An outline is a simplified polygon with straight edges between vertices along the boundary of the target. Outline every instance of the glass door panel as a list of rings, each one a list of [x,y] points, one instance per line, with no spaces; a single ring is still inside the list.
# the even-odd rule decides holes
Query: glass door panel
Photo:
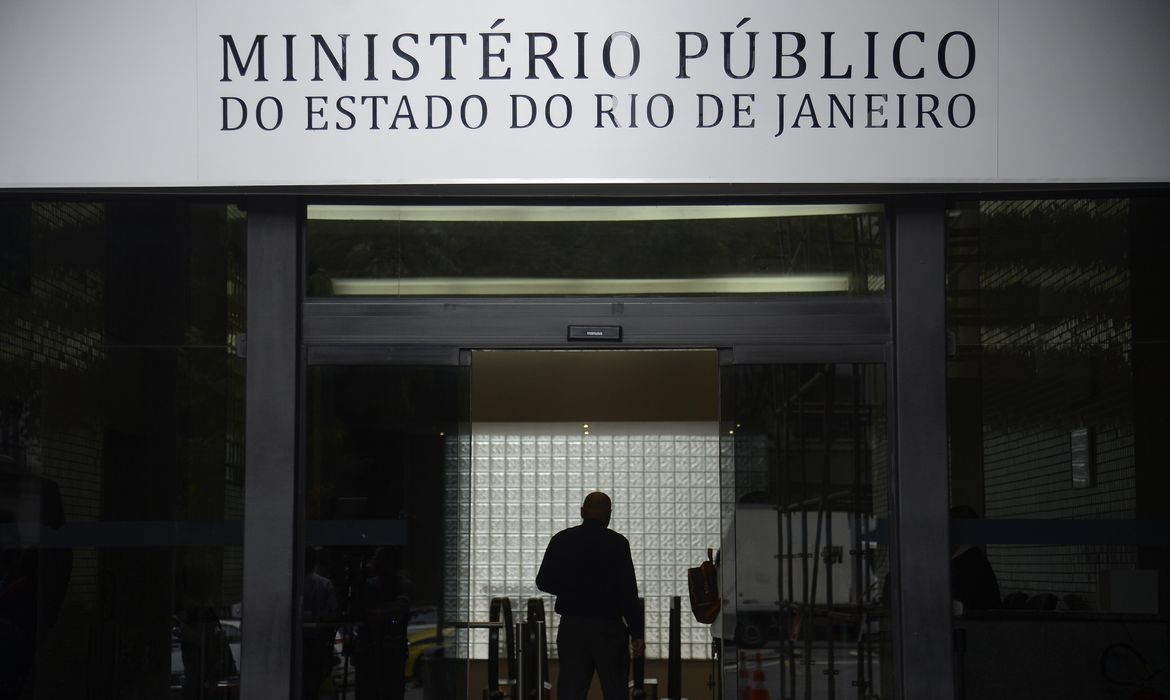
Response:
[[[885,605],[888,455],[884,364],[757,364],[720,367],[715,350],[667,351],[487,351],[471,353],[470,365],[317,365],[308,367],[304,493],[306,564],[302,682],[337,697],[478,698],[490,682],[487,621],[493,616],[491,599],[509,600],[516,623],[527,617],[530,598],[542,601],[547,625],[547,680],[554,684],[558,670],[555,601],[534,589],[535,571],[551,533],[578,523],[579,502],[590,490],[605,490],[615,499],[612,527],[630,538],[641,595],[646,599],[647,674],[665,694],[670,678],[670,600],[687,596],[686,569],[704,559],[707,546],[719,550],[723,611],[714,625],[701,625],[684,609],[677,648],[683,697],[733,699],[766,689],[772,698],[890,697],[890,634]],[[520,682],[501,645],[498,683]]]
[[[468,446],[460,428],[465,368],[450,366],[341,365],[309,367],[307,380],[307,449],[303,488],[305,565],[303,592],[301,681],[307,697],[357,698],[465,698],[466,631],[460,625],[467,620],[467,588],[455,563],[466,558],[468,543],[464,497]]]
[[[722,612],[712,629],[722,661],[722,698],[891,698],[890,630],[885,591],[889,567],[887,544],[889,456],[884,365],[876,364],[756,364],[723,367],[721,440],[722,544],[720,555]]]
[[[580,510],[585,495],[600,490],[612,498],[613,510],[610,528],[628,538],[639,591],[645,609],[646,677],[666,690],[673,598],[687,596],[686,570],[719,541],[719,353],[711,348],[674,350],[476,351],[471,360],[472,552],[465,566],[474,592],[473,615],[483,616],[491,598],[509,598],[513,609],[525,610],[532,599],[540,600],[545,613],[550,691],[560,677],[561,657],[557,641],[562,616],[555,612],[556,597],[537,589],[535,578],[552,535],[582,522]],[[710,697],[707,683],[712,677],[710,630],[688,615],[681,619],[677,659],[688,681],[683,697]],[[477,659],[486,658],[485,634],[472,648]],[[591,698],[600,697],[599,681],[593,681]]]

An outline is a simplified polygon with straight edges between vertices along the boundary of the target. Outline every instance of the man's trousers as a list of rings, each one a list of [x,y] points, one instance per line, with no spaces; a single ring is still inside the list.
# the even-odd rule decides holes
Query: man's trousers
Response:
[[[629,695],[628,683],[629,663],[629,636],[626,628],[620,619],[609,619],[567,616],[561,616],[557,638],[557,644],[559,657],[558,700],[585,700],[595,671],[599,677],[605,700],[625,700]]]

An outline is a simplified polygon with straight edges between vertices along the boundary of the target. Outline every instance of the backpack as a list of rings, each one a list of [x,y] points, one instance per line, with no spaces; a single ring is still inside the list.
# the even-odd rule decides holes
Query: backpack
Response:
[[[687,569],[687,577],[691,609],[697,621],[703,624],[710,624],[714,622],[720,610],[721,602],[718,583],[718,569],[714,562],[712,548],[707,548],[707,561],[702,562],[699,566]]]

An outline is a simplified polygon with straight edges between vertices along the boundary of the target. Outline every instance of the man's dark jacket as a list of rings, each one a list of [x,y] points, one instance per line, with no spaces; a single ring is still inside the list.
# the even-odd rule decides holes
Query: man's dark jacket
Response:
[[[555,611],[561,615],[611,619],[624,617],[632,639],[643,639],[642,621],[639,616],[637,583],[628,540],[599,521],[584,520],[582,524],[557,533],[550,541],[536,579],[538,589],[556,595]]]

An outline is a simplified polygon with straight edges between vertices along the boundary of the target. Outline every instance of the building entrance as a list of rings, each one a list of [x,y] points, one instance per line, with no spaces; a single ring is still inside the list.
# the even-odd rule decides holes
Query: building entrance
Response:
[[[313,205],[306,210],[301,331],[306,367],[302,493],[307,595],[313,585],[334,590],[325,610],[305,610],[303,630],[327,629],[305,636],[303,685],[345,697],[537,697],[558,673],[556,601],[535,588],[536,572],[550,536],[577,523],[584,495],[600,489],[614,498],[613,528],[629,537],[645,611],[648,657],[645,672],[659,696],[699,698],[881,696],[886,663],[886,501],[889,458],[885,392],[891,335],[886,256],[887,216],[882,204],[689,203],[467,204]],[[722,613],[715,621],[702,624],[688,610],[687,570],[705,560],[708,548],[718,555]],[[508,662],[509,641],[529,639],[504,623],[510,607],[515,622],[532,615],[545,624],[547,667],[538,654]],[[328,629],[340,640],[327,649]]]
[[[303,484],[305,565],[301,676],[306,697],[478,698],[532,691],[549,698],[558,670],[556,601],[535,588],[535,575],[550,535],[579,522],[580,499],[593,490],[606,491],[614,500],[613,528],[629,538],[645,612],[649,696],[723,698],[754,697],[881,697],[889,637],[882,586],[888,567],[885,547],[888,458],[884,364],[879,363],[771,362],[762,353],[721,349],[553,350],[378,350],[389,361],[372,362],[368,347],[347,364],[346,353],[311,354],[306,383],[306,453]],[[718,560],[722,612],[712,624],[700,624],[689,610],[686,571],[705,559],[709,547]],[[517,623],[538,606],[548,660],[523,643],[511,664],[507,645],[523,637],[501,628],[503,600]]]

